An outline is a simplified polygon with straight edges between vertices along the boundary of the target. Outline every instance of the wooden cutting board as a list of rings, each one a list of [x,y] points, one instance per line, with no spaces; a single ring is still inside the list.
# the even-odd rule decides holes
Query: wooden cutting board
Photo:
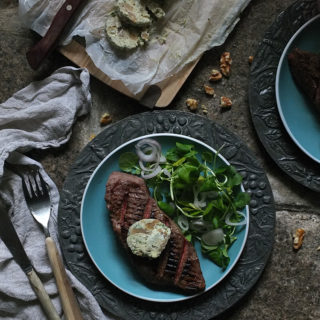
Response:
[[[87,68],[91,75],[103,82],[114,89],[138,101],[145,106],[152,108],[154,107],[163,108],[168,106],[176,95],[198,62],[200,58],[184,67],[180,72],[157,84],[146,88],[142,92],[137,95],[132,94],[121,80],[112,80],[95,65],[92,60],[86,52],[84,47],[74,40],[70,44],[59,48],[59,51],[68,59],[80,67]]]

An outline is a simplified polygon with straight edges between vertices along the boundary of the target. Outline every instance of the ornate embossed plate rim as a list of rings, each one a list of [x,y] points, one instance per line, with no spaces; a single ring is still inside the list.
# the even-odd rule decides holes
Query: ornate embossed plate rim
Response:
[[[273,197],[269,181],[261,165],[254,155],[238,137],[224,127],[204,117],[187,112],[172,110],[163,110],[137,114],[121,120],[107,127],[84,148],[72,166],[66,178],[60,198],[58,220],[59,239],[66,264],[73,274],[89,289],[103,309],[108,313],[122,319],[138,320],[167,319],[176,320],[211,319],[235,307],[257,282],[265,268],[273,247],[275,223],[275,210]],[[106,281],[95,267],[85,249],[81,235],[80,218],[80,204],[84,189],[93,171],[105,156],[120,144],[133,137],[156,132],[168,132],[179,133],[196,138],[218,150],[222,145],[226,145],[221,153],[244,177],[243,184],[246,191],[251,193],[250,209],[250,222],[247,242],[238,262],[229,275],[215,288],[202,295],[189,300],[187,305],[184,301],[172,303],[159,303],[140,300],[124,293]]]
[[[180,142],[182,139],[200,146],[209,150],[213,153],[218,155],[225,164],[230,165],[230,163],[219,153],[213,148],[203,142],[191,137],[179,134],[165,133],[155,133],[137,137],[122,144],[108,154],[99,164],[91,175],[84,192],[80,209],[80,219],[82,235],[86,248],[93,263],[105,278],[118,288],[128,294],[140,299],[157,302],[173,302],[187,300],[204,293],[210,290],[220,283],[231,271],[238,261],[243,250],[247,239],[250,221],[249,214],[249,207],[245,206],[245,212],[247,219],[247,223],[245,227],[241,232],[242,242],[238,251],[234,252],[234,245],[232,248],[231,262],[227,269],[221,273],[219,277],[213,281],[210,281],[206,287],[205,291],[194,295],[173,294],[169,292],[167,294],[161,290],[157,291],[151,290],[152,297],[145,294],[138,294],[136,288],[132,288],[131,282],[135,279],[126,279],[127,283],[123,283],[123,279],[119,284],[118,278],[113,275],[113,270],[108,265],[104,265],[104,260],[100,263],[98,262],[101,252],[97,253],[96,250],[97,244],[88,241],[92,236],[84,224],[85,216],[91,215],[90,227],[92,227],[92,212],[84,209],[88,196],[88,191],[92,186],[94,180],[100,172],[102,167],[108,167],[107,163],[112,156],[118,152],[142,139],[172,138],[171,140],[179,139]],[[198,245],[196,249],[198,252],[200,263],[203,263],[206,268],[202,270],[207,284],[209,280],[206,276],[208,272],[208,263],[205,262],[200,254],[200,249]],[[121,257],[112,254],[107,258],[112,261]],[[107,243],[105,248],[107,252],[111,252],[113,248],[109,248]],[[102,241],[103,234],[99,231],[99,241]],[[139,282],[134,286],[145,286]],[[241,183],[241,190],[244,191],[243,185]],[[149,288],[145,287],[146,292],[149,292]],[[217,269],[212,264],[212,270]],[[120,264],[117,268],[122,268]],[[96,206],[94,212],[98,209]],[[239,243],[237,243],[237,248],[239,247]]]
[[[320,171],[319,164],[302,152],[292,140],[284,127],[279,114],[276,102],[275,91],[275,80],[277,67],[282,53],[287,43],[295,32],[306,22],[319,13],[316,0],[306,0],[302,1],[298,0],[278,15],[278,16],[268,29],[256,52],[251,68],[249,91],[249,102],[252,120],[258,136],[261,142],[268,154],[280,168],[284,172],[295,181],[304,186],[314,191],[320,192]]]

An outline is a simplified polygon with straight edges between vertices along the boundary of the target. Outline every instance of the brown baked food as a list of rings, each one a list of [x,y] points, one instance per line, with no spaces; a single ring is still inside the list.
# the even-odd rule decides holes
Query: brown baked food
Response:
[[[205,281],[202,274],[198,257],[195,249],[191,243],[187,241],[174,221],[161,211],[154,199],[150,197],[149,191],[143,179],[139,177],[125,173],[119,172],[113,172],[107,181],[105,198],[107,207],[110,213],[110,217],[113,229],[123,247],[127,252],[132,263],[137,271],[148,283],[159,286],[163,286],[181,290],[185,293],[196,293],[205,289]],[[155,259],[150,259],[133,254],[128,247],[127,241],[127,237],[130,226],[142,219],[151,219],[149,218],[158,220],[171,229],[170,238],[165,248],[159,257]]]
[[[295,48],[288,54],[288,60],[291,72],[295,81],[298,86],[302,91],[317,108],[320,112],[320,54],[315,53],[299,49],[300,48]]]

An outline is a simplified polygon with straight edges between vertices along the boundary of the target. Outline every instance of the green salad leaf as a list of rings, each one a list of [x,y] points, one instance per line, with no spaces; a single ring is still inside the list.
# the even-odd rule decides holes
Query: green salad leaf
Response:
[[[139,159],[137,155],[135,153],[131,152],[125,152],[120,155],[118,162],[120,169],[125,172],[128,173],[139,175],[140,175],[141,171],[141,169],[139,166]]]

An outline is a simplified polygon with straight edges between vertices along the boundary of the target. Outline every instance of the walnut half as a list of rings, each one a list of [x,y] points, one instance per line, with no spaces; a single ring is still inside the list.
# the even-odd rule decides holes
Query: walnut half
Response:
[[[206,94],[210,96],[214,96],[215,94],[214,88],[210,87],[211,86],[204,85],[204,89]]]
[[[198,107],[198,101],[196,99],[188,98],[186,101],[186,105],[187,105],[190,111],[196,111]]]
[[[220,71],[215,69],[214,68],[211,72],[211,74],[209,80],[209,81],[214,82],[219,81],[222,77],[222,75]]]
[[[231,67],[232,61],[231,57],[230,52],[223,52],[220,59],[220,69],[223,75],[227,77],[229,77],[231,72]]]
[[[110,114],[109,113],[105,113],[101,116],[100,121],[100,125],[103,126],[104,126],[112,122],[112,118]]]
[[[232,100],[229,98],[225,96],[221,96],[220,101],[220,106],[223,108],[230,108],[232,105]]]
[[[295,232],[293,236],[293,248],[296,250],[300,249],[300,246],[301,248],[305,233],[304,229],[298,228]]]

